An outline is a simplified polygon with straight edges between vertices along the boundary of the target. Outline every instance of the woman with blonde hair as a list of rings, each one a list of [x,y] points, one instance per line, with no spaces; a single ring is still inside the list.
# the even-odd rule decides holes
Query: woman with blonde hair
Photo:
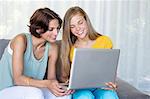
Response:
[[[88,16],[84,10],[77,6],[73,7],[71,7],[66,13],[64,17],[63,24],[63,33],[61,50],[62,68],[62,74],[61,78],[63,82],[66,82],[69,78],[70,74],[71,64],[73,57],[74,48],[97,48],[110,49],[113,47],[111,39],[109,37],[102,35],[95,31],[88,17]],[[73,94],[73,99],[118,99],[117,93],[116,93],[114,89],[116,89],[116,84],[115,84],[111,82],[107,82],[106,85],[110,88],[105,89],[95,88],[85,89],[75,90],[75,92]]]

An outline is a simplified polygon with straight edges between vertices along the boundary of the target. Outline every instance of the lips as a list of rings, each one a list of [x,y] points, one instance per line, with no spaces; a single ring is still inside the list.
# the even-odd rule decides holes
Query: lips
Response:
[[[80,35],[83,34],[83,31],[81,31],[76,34]]]
[[[56,40],[56,37],[49,37],[46,39],[52,40]]]
[[[56,37],[51,38],[54,40],[56,40]]]

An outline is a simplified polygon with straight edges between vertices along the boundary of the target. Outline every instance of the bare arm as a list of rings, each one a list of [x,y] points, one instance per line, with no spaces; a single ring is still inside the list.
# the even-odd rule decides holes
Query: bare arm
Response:
[[[56,63],[58,56],[58,46],[55,44],[53,44],[49,51],[49,55],[48,68],[48,73],[47,78],[51,80],[56,80]]]
[[[61,89],[61,87],[56,78],[56,63],[58,56],[58,46],[55,44],[51,44],[51,48],[49,50],[49,54],[48,69],[48,76],[47,74],[48,78],[47,76],[48,80],[49,80],[53,83],[50,84],[52,85],[47,88],[50,90],[51,90],[51,92],[57,96],[63,96],[67,94],[63,92],[65,92],[65,90]]]
[[[33,79],[24,75],[23,74],[23,67],[24,67],[23,65],[24,61],[23,63],[24,59],[24,54],[26,49],[27,43],[25,35],[21,34],[22,35],[19,35],[13,39],[11,43],[11,47],[13,51],[12,59],[13,69],[13,75],[14,83],[17,85],[33,86],[38,87],[47,87],[51,82],[47,80],[39,80]]]

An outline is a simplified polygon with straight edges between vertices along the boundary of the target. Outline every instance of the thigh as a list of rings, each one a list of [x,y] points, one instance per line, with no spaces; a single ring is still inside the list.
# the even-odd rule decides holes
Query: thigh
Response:
[[[93,93],[95,97],[95,99],[119,99],[116,92],[113,90],[108,90],[100,89],[96,89]]]
[[[53,94],[52,94],[50,90],[46,88],[41,88],[42,91],[44,95],[44,99],[71,99],[71,95],[64,96],[60,97],[57,97]]]
[[[43,93],[42,92],[39,88],[33,87],[19,86],[14,86],[12,87],[6,88],[0,91],[0,99],[11,99],[9,98],[14,99],[44,99]]]
[[[73,99],[94,99],[94,95],[92,94],[91,90],[86,89],[82,89],[80,90],[76,90],[73,95]]]

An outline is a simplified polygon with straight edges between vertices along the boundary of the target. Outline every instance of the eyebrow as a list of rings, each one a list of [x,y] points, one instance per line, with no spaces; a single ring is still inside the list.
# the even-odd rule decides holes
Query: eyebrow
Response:
[[[55,27],[52,26],[47,28],[60,28],[60,25],[59,25]]]
[[[78,23],[84,20],[82,19],[84,18],[78,18],[80,19],[76,21],[79,21],[76,23]],[[73,24],[70,24],[70,26],[73,26]]]

